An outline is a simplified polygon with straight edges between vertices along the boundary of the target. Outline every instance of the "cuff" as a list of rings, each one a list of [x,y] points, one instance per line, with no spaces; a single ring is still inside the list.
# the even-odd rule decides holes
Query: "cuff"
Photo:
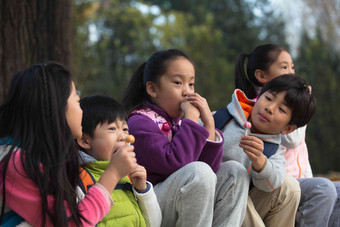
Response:
[[[223,138],[220,131],[216,129],[215,130],[215,141],[209,140],[207,138],[207,141],[215,143],[219,143],[223,142]]]
[[[140,191],[138,190],[133,187],[134,191],[139,194],[144,194],[148,192],[151,188],[151,183],[147,181],[146,180],[147,187],[144,191]]]

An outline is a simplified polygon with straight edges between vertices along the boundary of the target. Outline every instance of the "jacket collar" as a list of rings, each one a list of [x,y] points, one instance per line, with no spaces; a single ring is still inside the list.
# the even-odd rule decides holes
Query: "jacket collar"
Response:
[[[181,119],[182,118],[172,118],[162,109],[161,109],[153,104],[147,101],[145,103],[145,107],[149,108],[159,114],[163,117],[164,117],[165,120],[169,122],[173,125],[178,125]]]

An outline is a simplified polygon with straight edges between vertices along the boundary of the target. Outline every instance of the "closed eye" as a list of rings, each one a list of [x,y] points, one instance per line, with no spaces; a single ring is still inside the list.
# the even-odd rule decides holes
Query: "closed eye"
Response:
[[[279,107],[279,110],[284,113],[286,114],[287,113],[283,108]]]
[[[272,100],[269,96],[265,96],[265,97],[268,101],[272,101]]]

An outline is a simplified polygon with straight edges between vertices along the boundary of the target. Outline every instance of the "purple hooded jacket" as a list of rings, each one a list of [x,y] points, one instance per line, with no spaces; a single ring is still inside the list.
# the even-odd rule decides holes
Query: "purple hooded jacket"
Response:
[[[218,170],[222,159],[224,138],[222,133],[216,129],[217,134],[216,138],[220,137],[220,141],[216,142],[207,140],[209,133],[204,127],[188,119],[183,119],[180,126],[179,124],[180,118],[174,119],[167,115],[165,111],[147,102],[146,106],[164,117],[172,126],[172,141],[169,141],[152,119],[144,115],[131,115],[128,121],[129,133],[135,136],[134,149],[138,163],[146,168],[148,175],[148,180],[155,185],[163,181],[174,172],[187,164],[196,161],[201,161],[207,163],[215,173]]]

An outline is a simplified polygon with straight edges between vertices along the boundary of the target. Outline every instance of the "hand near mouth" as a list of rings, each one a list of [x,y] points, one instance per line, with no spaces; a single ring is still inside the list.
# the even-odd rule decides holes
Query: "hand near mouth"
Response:
[[[201,96],[197,93],[191,93],[193,94],[189,94],[186,96],[186,100],[190,102],[193,105],[199,110],[199,117],[200,117],[204,127],[208,130],[209,134],[208,140],[215,141],[215,125],[213,117],[207,101],[204,97]]]
[[[191,102],[186,100],[181,103],[181,108],[184,114],[184,117],[193,121],[197,123],[200,116],[200,114],[199,109],[192,104],[191,103]]]

